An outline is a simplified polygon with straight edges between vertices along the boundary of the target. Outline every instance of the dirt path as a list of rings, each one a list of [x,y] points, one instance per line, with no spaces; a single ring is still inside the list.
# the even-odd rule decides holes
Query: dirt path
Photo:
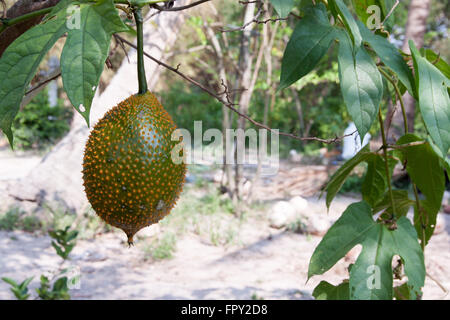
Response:
[[[139,249],[139,243],[129,249],[124,243],[124,237],[121,233],[115,232],[102,235],[92,240],[79,240],[73,252],[70,264],[79,268],[81,272],[81,288],[71,290],[72,298],[77,299],[250,299],[254,295],[267,299],[310,299],[313,288],[323,279],[336,284],[346,276],[346,269],[351,259],[343,259],[322,277],[314,277],[306,284],[308,262],[321,237],[303,235],[269,228],[266,222],[253,220],[243,225],[240,231],[240,244],[229,247],[211,245],[197,236],[189,234],[177,240],[177,249],[173,259],[158,261],[143,261],[143,251]],[[27,233],[15,231],[16,232],[0,232],[0,275],[20,280],[33,275],[37,276],[31,286],[34,292],[40,274],[58,267],[60,260],[55,254],[48,237],[44,236],[36,237]],[[428,272],[446,287],[450,289],[450,215],[444,215],[445,227],[443,232],[434,236],[426,250],[426,261]],[[424,299],[450,299],[450,294],[446,296],[432,280],[427,277],[424,292]],[[5,283],[0,282],[0,299],[9,299],[14,298]],[[337,201],[336,207],[346,206],[351,199],[341,199]],[[323,205],[316,202],[315,206],[319,207]]]

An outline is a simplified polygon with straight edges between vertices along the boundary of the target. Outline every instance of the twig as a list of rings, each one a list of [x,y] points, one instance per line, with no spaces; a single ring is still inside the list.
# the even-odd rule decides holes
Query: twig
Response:
[[[320,142],[326,144],[330,144],[338,142],[342,140],[343,138],[354,135],[356,131],[350,134],[345,135],[340,137],[336,136],[335,138],[325,139],[320,138],[316,137],[300,137],[293,134],[283,132],[279,132],[263,124],[258,122],[244,114],[240,112],[235,108],[236,104],[232,102],[231,98],[229,96],[230,91],[226,87],[224,92],[219,94],[209,89],[197,81],[193,79],[179,71],[180,64],[175,68],[155,58],[144,51],[143,54],[159,65],[164,67],[169,70],[177,74],[184,79],[194,85],[198,87],[207,93],[228,108],[240,116],[246,119],[256,126],[267,130],[272,133],[274,133],[283,136],[289,137],[296,140],[303,141],[315,141]],[[121,41],[126,44],[135,49],[136,49],[136,45],[116,34],[114,36],[117,40]],[[225,93],[226,99],[225,100],[219,96]],[[224,86],[223,82],[221,86]]]
[[[156,9],[159,11],[180,11],[194,7],[209,1],[212,1],[210,0],[200,0],[193,3],[183,6],[168,8],[162,7],[156,4],[151,5],[151,7]]]
[[[61,77],[61,72],[58,72],[57,74],[46,79],[29,89],[25,94],[26,95],[27,95],[40,88],[46,85],[50,82],[57,79],[60,75]]]
[[[382,147],[383,151],[385,168],[386,177],[391,205],[392,211],[391,220],[395,220],[394,219],[396,215],[395,203],[393,193],[389,168],[387,150],[387,143],[385,133],[384,125],[381,112],[381,109],[378,110],[378,115],[380,127],[381,134],[383,143]]]
[[[400,3],[399,0],[396,0],[396,2],[393,6],[389,12],[386,16],[382,23],[383,26],[384,24],[387,20],[392,14],[393,12],[399,4]]]

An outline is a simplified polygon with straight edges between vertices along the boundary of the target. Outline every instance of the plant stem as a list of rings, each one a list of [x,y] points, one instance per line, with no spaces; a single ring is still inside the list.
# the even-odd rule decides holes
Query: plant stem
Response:
[[[139,89],[138,94],[143,94],[148,91],[146,77],[145,72],[143,52],[143,24],[142,9],[139,7],[135,7],[133,11],[134,16],[136,24],[137,34],[137,63],[138,73]]]
[[[394,81],[388,73],[381,68],[378,68],[382,74],[393,86],[401,106],[403,117],[404,123],[405,133],[406,135],[409,131],[408,128],[408,124],[407,120],[406,111],[401,93],[396,82]]]
[[[421,220],[422,231],[421,236],[421,245],[423,252],[425,249],[425,244],[426,240],[425,229],[426,228],[422,211],[420,204],[420,202],[417,188],[416,184],[413,183],[413,187],[415,198],[417,209],[419,215]]]
[[[1,27],[6,27],[4,28],[11,26],[15,24],[23,22],[29,19],[31,19],[48,13],[54,8],[52,7],[48,7],[50,8],[46,8],[38,10],[13,18],[7,19],[9,18],[0,19],[1,23]],[[2,28],[1,30],[5,29],[3,28]]]
[[[392,210],[392,214],[391,219],[394,220],[396,212],[394,198],[391,183],[391,179],[390,175],[388,162],[387,147],[387,143],[385,133],[384,125],[381,112],[381,107],[378,112],[378,116],[380,125],[383,144],[382,146],[384,158],[385,168],[387,180],[390,199]]]

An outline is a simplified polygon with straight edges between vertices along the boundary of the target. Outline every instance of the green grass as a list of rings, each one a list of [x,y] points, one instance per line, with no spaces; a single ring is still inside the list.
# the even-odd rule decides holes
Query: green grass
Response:
[[[152,240],[150,244],[144,245],[144,259],[147,260],[150,258],[157,260],[169,259],[173,258],[173,254],[176,249],[176,235],[172,232],[165,232],[161,238]]]
[[[12,231],[15,230],[21,230],[29,232],[34,232],[42,228],[42,224],[40,220],[36,216],[32,215],[26,215],[26,212],[17,207],[10,207],[7,212],[0,216],[0,230]]]

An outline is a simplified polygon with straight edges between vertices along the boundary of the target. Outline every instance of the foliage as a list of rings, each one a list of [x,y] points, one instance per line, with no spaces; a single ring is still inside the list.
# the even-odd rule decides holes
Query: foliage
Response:
[[[12,131],[15,137],[14,146],[23,149],[28,149],[35,148],[42,149],[54,143],[62,137],[70,128],[70,121],[73,114],[72,109],[65,108],[60,101],[54,108],[49,106],[47,95],[47,91],[43,90],[29,103],[20,111],[15,119],[12,127]]]
[[[30,294],[28,294],[28,286],[33,279],[35,277],[31,277],[25,280],[21,283],[19,284],[12,279],[3,276],[2,280],[7,283],[11,285],[10,289],[18,300],[26,300],[29,298]]]
[[[71,268],[61,268],[61,267],[50,275],[44,274],[40,276],[40,286],[36,290],[38,297],[43,300],[68,300],[71,298],[69,292],[69,283],[75,285],[80,281],[79,274],[72,277],[68,274]],[[70,230],[68,226],[62,230],[50,231],[49,235],[57,241],[52,241],[52,245],[56,251],[57,254],[65,261],[73,248],[75,244],[75,240],[79,232],[75,230]],[[11,286],[10,290],[12,291],[18,300],[27,300],[30,296],[28,287],[34,278],[34,277],[27,278],[20,285],[14,280],[9,278],[3,277],[2,280]]]
[[[354,168],[361,163],[367,162],[367,172],[362,182],[361,191],[364,201],[350,205],[322,239],[311,258],[308,276],[322,274],[328,270],[353,247],[358,244],[362,245],[361,253],[350,271],[349,280],[336,287],[326,282],[320,283],[313,293],[316,298],[337,299],[341,298],[360,299],[393,299],[393,273],[391,262],[395,254],[400,255],[408,281],[402,288],[403,296],[412,299],[420,297],[425,275],[423,251],[433,232],[444,191],[444,166],[448,163],[450,107],[448,91],[450,80],[444,73],[447,64],[436,65],[426,57],[434,54],[417,51],[414,43],[410,42],[414,72],[407,65],[403,55],[382,35],[385,31],[380,24],[374,34],[358,19],[368,22],[367,11],[357,7],[357,20],[342,0],[329,0],[327,8],[321,3],[302,10],[305,15],[299,24],[301,29],[293,32],[285,52],[280,80],[283,88],[300,79],[317,65],[320,55],[308,56],[302,49],[302,40],[298,35],[322,28],[329,18],[323,13],[327,10],[337,23],[326,27],[334,30],[320,33],[324,38],[331,34],[339,44],[338,58],[340,87],[346,107],[361,136],[371,130],[374,122],[378,120],[383,142],[382,149],[372,152],[367,145],[353,158],[347,161],[331,178],[325,189],[327,207],[350,176]],[[382,76],[392,84],[397,92],[405,88],[417,99],[428,136],[420,137],[407,134],[399,139],[395,147],[387,144],[380,106],[385,86],[382,80]],[[392,170],[399,160],[411,178],[416,197],[414,201],[409,199],[407,192],[393,190],[391,180]],[[288,58],[299,54],[306,71],[293,73],[295,60]],[[366,5],[377,3],[382,6],[384,15],[392,5],[390,1],[366,1]],[[411,205],[415,208],[414,227],[405,216]],[[320,11],[325,20],[314,19]],[[426,196],[423,200],[418,197],[418,189]],[[374,213],[382,213],[377,220],[372,219]],[[368,52],[366,45],[370,46],[373,52]],[[396,295],[401,291],[397,288]]]
[[[40,279],[40,287],[36,289],[38,296],[43,300],[66,300],[70,299],[70,295],[68,292],[68,288],[67,284],[68,278],[66,277],[62,277],[55,281],[51,289],[50,280],[46,276],[42,275]]]
[[[272,7],[289,24],[275,34],[277,42],[289,38],[284,52],[276,44],[271,53],[281,61],[267,77],[279,76],[280,82],[276,103],[270,105],[271,116],[268,125],[308,134],[338,131],[344,120],[353,120],[361,137],[368,132],[380,131],[383,146],[378,150],[370,150],[370,146],[365,147],[353,158],[347,161],[331,178],[325,189],[327,207],[360,163],[367,163],[367,169],[361,187],[363,201],[351,204],[329,230],[315,250],[310,262],[308,277],[323,274],[356,245],[362,245],[361,253],[349,272],[349,278],[337,287],[323,281],[314,291],[315,298],[340,299],[367,299],[420,298],[425,276],[423,251],[433,232],[444,189],[444,171],[449,169],[448,153],[450,146],[450,110],[448,66],[431,47],[421,51],[410,41],[411,55],[400,51],[389,41],[390,32],[395,33],[394,21],[401,21],[406,17],[396,14],[382,24],[376,24],[374,29],[367,23],[375,17],[367,11],[369,5],[378,5],[381,14],[380,21],[387,16],[394,4],[392,0],[345,1],[341,0],[315,1],[271,0]],[[12,145],[11,125],[17,113],[24,94],[41,61],[47,52],[62,35],[67,33],[67,39],[61,59],[63,82],[71,102],[89,123],[90,107],[107,54],[112,33],[130,31],[120,18],[112,0],[104,0],[93,3],[82,1],[79,6],[82,27],[73,29],[67,26],[67,7],[72,1],[65,0],[58,3],[44,22],[28,30],[8,47],[0,59],[0,78],[9,80],[0,83],[0,126]],[[387,142],[383,116],[386,99],[400,99],[404,91],[409,91],[416,101],[424,124],[419,137],[407,133],[393,144]],[[185,121],[195,116],[208,120],[208,125],[219,127],[220,106],[211,106],[209,100],[191,88],[186,89],[178,87],[162,98],[181,106],[186,101],[197,106],[170,111],[179,115],[178,121],[191,129],[192,124]],[[260,119],[266,106],[267,93],[271,90],[265,81],[256,81],[256,92],[248,114]],[[77,235],[66,228],[51,235],[57,240],[52,244],[63,259],[67,259]],[[415,197],[411,199],[405,190],[394,190],[392,184],[392,169],[399,163],[410,176]],[[404,270],[407,281],[402,287],[393,288],[392,257],[400,255]],[[204,197],[201,204],[196,204],[195,210],[205,216],[224,204],[216,194],[213,198]],[[154,249],[158,257],[169,257],[175,242],[169,237]],[[227,53],[232,59],[237,57],[241,36],[231,32],[226,45],[232,49]],[[199,19],[189,19],[201,43],[207,45],[207,39]],[[209,66],[196,69],[207,82],[217,78],[217,70]],[[26,287],[11,282],[20,297],[27,297]],[[48,282],[44,277],[41,282],[42,295],[50,298]],[[62,279],[56,287],[59,297],[65,297],[65,287]],[[405,216],[411,205],[415,211],[413,225]],[[337,67],[338,81],[325,71]],[[4,224],[13,226],[17,223],[14,216],[9,216]],[[306,125],[299,126],[296,113],[303,114]],[[149,1],[132,1],[132,5],[148,5]],[[292,95],[300,93],[306,97],[294,100]],[[218,239],[213,231],[210,242],[217,243]],[[223,13],[233,17],[237,14],[227,10]],[[209,113],[204,111],[206,104],[214,111]],[[291,23],[301,16],[294,29]],[[183,215],[182,219],[199,218]],[[323,98],[326,92],[334,97]],[[225,205],[225,210],[232,210],[232,206]],[[307,103],[305,112],[299,110]],[[340,89],[342,99],[336,97]],[[224,88],[215,88],[218,93]],[[420,190],[425,199],[419,197]],[[289,14],[292,9],[296,15]]]
[[[171,259],[176,248],[176,236],[173,232],[168,232],[163,235],[160,239],[155,239],[151,244],[144,248],[144,252],[146,253],[146,258],[149,256],[156,260]]]
[[[25,215],[24,211],[17,207],[11,207],[7,212],[0,216],[0,230],[5,230],[10,231],[18,229],[23,230],[29,232],[33,232],[40,229],[42,225],[41,221],[34,215]]]
[[[70,253],[76,244],[75,240],[78,235],[78,230],[73,230],[69,231],[69,225],[64,230],[49,231],[49,235],[56,240],[51,243],[54,248],[59,256],[63,259],[67,259]]]

